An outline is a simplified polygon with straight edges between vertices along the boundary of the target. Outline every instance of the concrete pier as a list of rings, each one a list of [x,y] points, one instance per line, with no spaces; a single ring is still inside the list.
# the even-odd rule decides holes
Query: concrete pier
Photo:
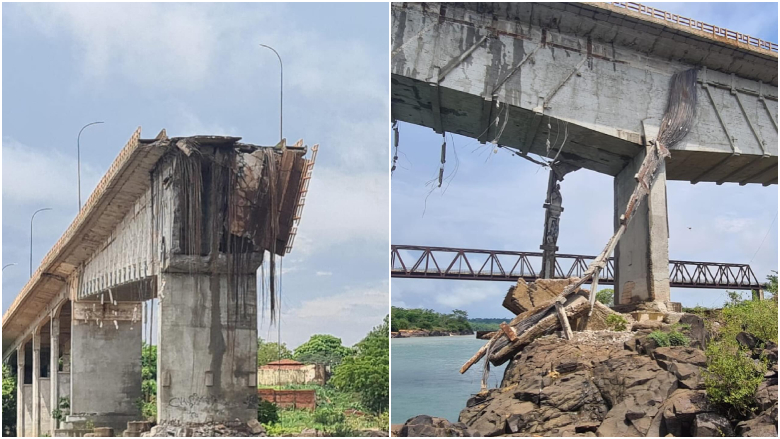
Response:
[[[102,305],[98,302],[75,302],[73,308],[72,332],[71,401],[71,416],[89,417],[97,425],[105,425],[122,432],[127,422],[140,418],[140,411],[136,404],[136,400],[141,397],[141,318],[134,322],[130,318],[134,307],[140,308],[141,303],[120,303],[116,306],[106,303]]]
[[[664,163],[660,163],[656,178],[645,201],[639,205],[631,220],[630,224],[615,249],[615,304],[624,304],[646,302],[655,302],[664,308],[670,299],[668,241],[669,237],[666,195],[666,171]],[[635,176],[646,154],[641,151],[614,179],[614,218],[615,230],[620,226],[620,218],[637,183]],[[655,139],[658,129],[657,123],[644,122],[644,136],[648,142]],[[647,143],[646,148],[652,147]]]
[[[213,275],[202,273],[170,273],[163,276],[165,287],[160,290],[159,311],[160,316],[158,354],[158,415],[160,419],[172,419],[190,422],[206,422],[229,419],[252,419],[257,414],[257,323],[256,274],[242,274],[235,279],[243,288],[229,288],[229,276],[225,274]]]

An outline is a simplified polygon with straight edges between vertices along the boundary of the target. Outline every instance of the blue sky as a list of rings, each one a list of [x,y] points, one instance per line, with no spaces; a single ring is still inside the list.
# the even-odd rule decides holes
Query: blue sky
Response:
[[[278,139],[279,66],[274,53],[257,46],[261,42],[277,48],[285,63],[285,137],[293,142],[300,138],[321,147],[294,250],[284,260],[282,340],[294,348],[315,333],[332,333],[349,345],[358,341],[388,313],[387,253],[389,221],[387,164],[388,96],[388,4],[259,4],[255,3],[191,4],[118,3],[114,4],[14,4],[2,5],[3,140],[3,264],[18,263],[4,271],[2,304],[4,312],[29,277],[29,216],[41,206],[55,209],[36,216],[33,262],[36,266],[70,223],[77,213],[76,136],[82,125],[99,119],[107,123],[87,128],[81,136],[82,196],[85,200],[136,127],[141,125],[143,137],[153,137],[164,127],[170,136],[217,134],[242,136],[247,143],[275,144]],[[265,318],[261,323],[260,336],[276,340],[276,333]]]
[[[530,162],[511,156],[503,149],[493,154],[488,147],[468,138],[447,135],[448,144],[457,150],[459,167],[446,192],[436,190],[425,200],[429,190],[424,184],[438,175],[441,136],[429,129],[400,122],[399,166],[392,178],[392,244],[402,244],[529,251],[539,251],[543,233],[544,209],[548,173]],[[777,185],[768,186],[698,183],[672,181],[667,184],[670,236],[670,259],[700,261],[750,263],[760,282],[778,266],[777,222],[772,223],[778,211]],[[564,209],[558,243],[561,253],[596,255],[603,248],[613,231],[613,177],[586,170],[581,170],[566,176],[561,185]],[[391,284],[393,306],[430,308],[449,313],[453,308],[466,309],[472,317],[513,317],[501,305],[509,283],[492,282],[392,279]],[[654,7],[771,41],[777,42],[777,3],[750,4],[740,3],[649,3]],[[672,289],[672,299],[685,305],[719,306],[726,300],[725,290]],[[454,170],[456,159],[449,149],[445,175]]]

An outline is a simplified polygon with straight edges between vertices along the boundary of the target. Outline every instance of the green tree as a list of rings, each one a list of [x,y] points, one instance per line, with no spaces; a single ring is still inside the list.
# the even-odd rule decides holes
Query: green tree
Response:
[[[11,369],[7,364],[3,363],[2,368],[2,412],[3,436],[16,436],[16,401],[17,385],[16,378],[12,373]]]
[[[140,408],[143,416],[148,419],[152,420],[156,419],[157,369],[157,346],[144,343],[142,344],[141,367],[142,382],[141,384],[142,396],[137,402],[138,407]]]
[[[389,406],[389,315],[384,320],[383,324],[376,327],[362,340],[356,344],[355,355],[347,357],[335,370],[330,383],[339,390],[358,393],[364,406],[377,413],[387,410]]]
[[[596,295],[596,300],[600,302],[605,305],[610,307],[614,305],[614,289],[603,289],[598,291]]]
[[[293,355],[293,359],[304,363],[311,364],[313,363],[334,366],[340,364],[343,359],[353,353],[352,349],[342,346],[341,338],[326,334],[315,334],[308,341],[296,348]]]
[[[258,367],[281,359],[291,359],[293,356],[292,352],[287,348],[285,343],[279,344],[275,342],[265,342],[262,338],[258,338],[257,361]]]

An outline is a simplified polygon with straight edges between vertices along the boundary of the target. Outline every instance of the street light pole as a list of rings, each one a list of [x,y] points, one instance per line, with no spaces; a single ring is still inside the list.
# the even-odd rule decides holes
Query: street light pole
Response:
[[[2,267],[2,271],[4,271],[7,267],[17,265],[16,263],[12,263],[10,264],[6,264],[6,265]]]
[[[77,140],[77,156],[78,178],[78,190],[79,210],[80,212],[82,205],[81,201],[80,180],[80,136],[83,130],[87,127],[91,125],[100,124],[105,123],[99,121],[97,122],[93,122],[88,124],[81,128],[78,135]]]
[[[280,64],[280,142],[283,138],[283,67],[282,60],[280,56],[276,50],[268,45],[260,44],[261,47],[267,48],[273,51],[276,55],[279,60]]]
[[[43,208],[38,210],[32,215],[31,219],[31,223],[30,246],[30,277],[32,277],[33,269],[33,257],[32,253],[33,245],[33,221],[37,213],[48,210],[52,210],[52,208]]]

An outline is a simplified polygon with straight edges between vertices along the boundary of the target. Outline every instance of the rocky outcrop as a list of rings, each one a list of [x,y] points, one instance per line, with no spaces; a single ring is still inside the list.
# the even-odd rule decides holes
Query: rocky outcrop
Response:
[[[756,395],[758,414],[751,419],[738,423],[709,403],[703,386],[702,373],[707,365],[705,353],[699,348],[688,346],[659,347],[647,337],[648,329],[636,334],[607,331],[575,332],[573,340],[568,341],[553,335],[540,338],[532,342],[513,358],[506,368],[500,388],[483,392],[471,398],[460,414],[459,422],[485,436],[513,435],[638,437],[689,436],[777,436],[777,362],[777,346],[773,343],[767,344],[768,350],[760,344],[754,344],[754,357],[769,359],[769,369]],[[698,327],[695,319],[686,319],[690,328],[685,330],[696,347],[709,340],[703,324]]]
[[[476,331],[476,338],[479,339],[485,340],[489,340],[495,335],[496,331]]]
[[[452,423],[443,418],[433,417],[425,415],[419,415],[408,420],[401,428],[398,434],[401,437],[470,437],[479,436],[478,434],[461,423]]]

